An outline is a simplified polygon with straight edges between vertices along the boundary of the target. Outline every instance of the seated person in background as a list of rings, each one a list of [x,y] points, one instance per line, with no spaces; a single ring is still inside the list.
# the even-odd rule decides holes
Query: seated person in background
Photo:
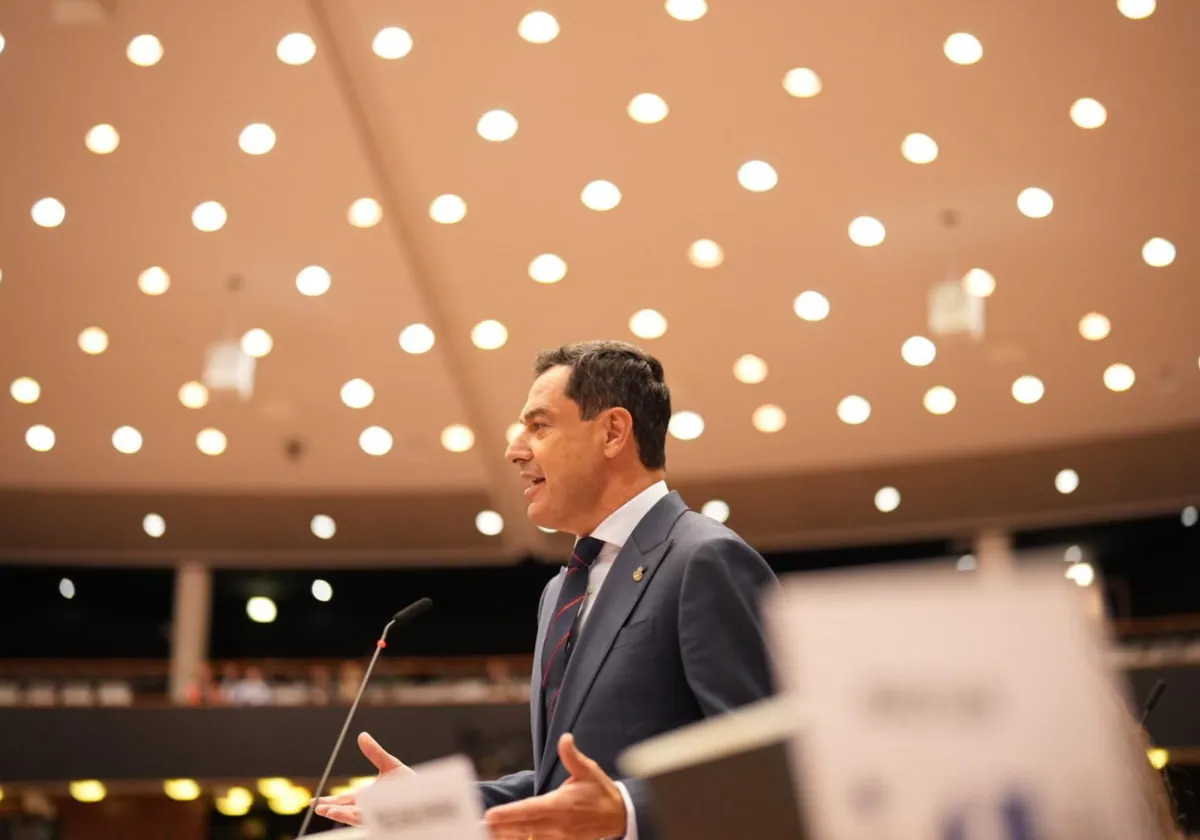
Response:
[[[254,666],[249,666],[244,678],[235,682],[229,694],[228,702],[237,705],[266,705],[272,702],[272,692],[271,688],[264,678],[260,669]]]

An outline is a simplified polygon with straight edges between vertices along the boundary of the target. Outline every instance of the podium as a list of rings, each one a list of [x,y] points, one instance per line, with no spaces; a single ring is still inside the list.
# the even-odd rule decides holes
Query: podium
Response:
[[[644,779],[654,803],[654,817],[662,840],[724,840],[750,836],[758,840],[798,840],[806,835],[789,759],[790,742],[797,725],[794,703],[776,697],[673,731],[635,745],[620,755],[617,762],[623,775]]]

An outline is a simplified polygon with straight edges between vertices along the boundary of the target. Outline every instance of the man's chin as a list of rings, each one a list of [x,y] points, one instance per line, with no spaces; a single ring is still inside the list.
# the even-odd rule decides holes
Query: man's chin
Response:
[[[527,515],[531,522],[540,528],[553,531],[559,530],[554,526],[553,517],[549,515],[544,505],[540,504],[538,500],[534,500],[529,503],[527,507]]]

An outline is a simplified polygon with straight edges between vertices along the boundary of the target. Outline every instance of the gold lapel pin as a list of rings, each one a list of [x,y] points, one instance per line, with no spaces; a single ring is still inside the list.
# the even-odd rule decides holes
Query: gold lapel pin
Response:
[[[643,578],[645,570],[644,567],[639,567],[632,573],[632,579],[636,582],[640,582]]]

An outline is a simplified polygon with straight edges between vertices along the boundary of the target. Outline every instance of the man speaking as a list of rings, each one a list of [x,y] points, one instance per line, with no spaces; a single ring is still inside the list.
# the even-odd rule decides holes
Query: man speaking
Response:
[[[542,593],[531,688],[533,768],[479,785],[487,824],[496,840],[620,838],[654,840],[653,805],[639,779],[615,779],[617,756],[630,746],[664,732],[767,698],[773,693],[760,605],[763,589],[777,582],[761,556],[727,527],[688,509],[665,482],[665,448],[671,404],[661,362],[631,344],[597,340],[541,352],[521,419],[523,428],[505,454],[524,479],[529,518],[537,525],[578,535],[571,557]],[[321,798],[316,813],[351,825],[360,821],[354,794]],[[413,772],[363,732],[358,745],[382,774]]]

